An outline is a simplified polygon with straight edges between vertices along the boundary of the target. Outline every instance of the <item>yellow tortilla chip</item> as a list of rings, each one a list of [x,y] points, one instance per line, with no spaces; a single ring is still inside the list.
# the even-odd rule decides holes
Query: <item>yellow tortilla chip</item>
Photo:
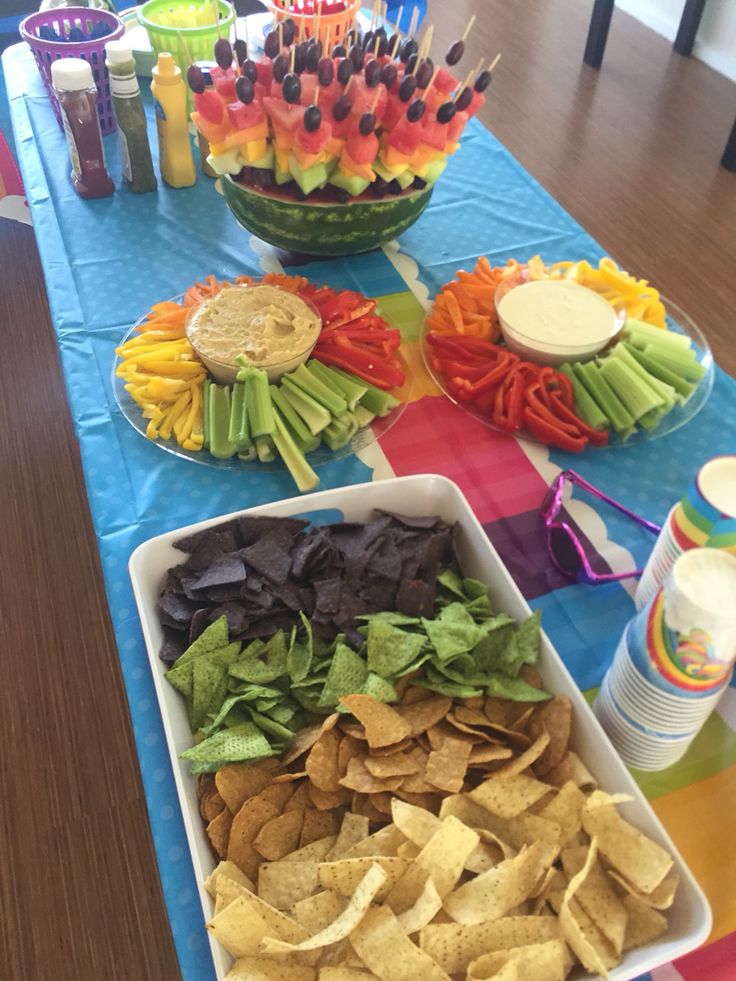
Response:
[[[268,934],[268,925],[255,909],[241,896],[220,912],[207,924],[207,928],[224,948],[234,957],[239,957],[257,954],[260,940]]]
[[[615,892],[612,884],[599,862],[595,859],[590,866],[587,877],[578,887],[575,897],[596,926],[610,944],[616,954],[620,956],[622,949],[628,916],[625,908]],[[586,861],[588,849],[585,845],[563,851],[561,857],[563,868],[570,880],[582,869]]]
[[[597,842],[595,838],[591,841],[584,865],[580,870],[569,882],[564,894],[558,917],[563,936],[574,953],[586,969],[592,973],[597,973],[608,979],[608,970],[598,945],[592,942],[581,923],[582,917],[571,905],[576,893],[586,880],[597,856]]]
[[[502,918],[494,921],[486,921],[469,927],[454,923],[428,925],[420,932],[420,946],[450,975],[462,974],[471,962],[486,953],[561,939],[561,932],[556,918],[523,916]]]
[[[322,891],[302,900],[294,905],[293,912],[295,919],[311,934],[317,934],[337,918],[347,906],[348,900],[332,891]]]
[[[347,851],[359,842],[365,840],[369,834],[369,819],[365,816],[346,812],[343,817],[341,826],[334,845],[325,856],[325,861],[333,861],[344,856]]]
[[[623,952],[649,943],[665,932],[668,927],[667,918],[634,895],[625,895],[622,900],[623,904],[627,911],[628,917],[623,945]]]
[[[342,966],[327,966],[320,968],[319,977],[319,981],[361,981],[363,979],[376,977],[370,971]]]
[[[421,848],[425,846],[441,825],[441,820],[430,812],[424,809],[395,798],[391,802],[391,812],[394,824],[408,840]]]
[[[424,981],[450,981],[449,977],[426,952],[419,949],[407,936],[391,910],[386,905],[369,910],[350,936],[350,943],[369,969],[383,981],[416,981],[420,978]]]
[[[259,957],[242,957],[235,961],[224,981],[313,981],[318,977],[315,969],[301,965],[292,960],[286,961],[277,961],[272,959]]]
[[[569,960],[564,943],[560,940],[551,940],[544,943],[485,954],[469,964],[467,972],[467,981],[487,981],[492,978],[496,981],[564,981],[569,968]]]
[[[556,858],[558,851],[556,846],[544,841],[537,841],[514,858],[506,860],[493,868],[469,881],[444,898],[444,908],[455,921],[464,925],[472,925],[491,919],[498,919],[517,907],[529,897],[539,879]]]
[[[295,945],[271,938],[264,939],[261,945],[262,950],[268,954],[288,953],[294,951],[308,951],[330,946],[346,938],[360,922],[386,880],[386,872],[375,862],[369,869],[359,884],[347,905],[335,920],[318,933]]]
[[[409,863],[397,857],[372,856],[374,857],[345,858],[332,862],[321,864],[319,871],[320,881],[323,888],[332,890],[343,896],[351,897],[361,881],[373,864],[378,864],[384,870],[386,877],[382,884],[377,897],[377,901],[382,901],[396,882],[400,880],[406,871]]]
[[[353,858],[369,856],[396,856],[398,847],[407,840],[395,825],[391,824],[380,829],[376,832],[350,848],[342,857],[347,858]]]
[[[624,891],[635,897],[649,907],[660,910],[670,908],[674,900],[679,883],[680,877],[678,872],[672,870],[651,893],[644,893],[637,890],[624,878],[613,870],[607,870],[610,877],[621,886]]]
[[[540,839],[553,844],[558,844],[560,839],[560,825],[531,813],[523,813],[510,820],[501,818],[471,799],[469,795],[455,795],[444,799],[440,809],[440,818],[453,814],[469,826],[478,830],[482,829],[489,832],[518,851],[525,845],[532,844]]]
[[[249,891],[254,892],[255,888],[250,879],[232,862],[223,859],[216,867],[204,882],[204,886],[208,893],[214,898],[217,892],[217,882],[221,876],[234,881],[245,887]]]
[[[264,863],[259,867],[258,882],[258,896],[270,905],[280,910],[290,910],[295,904],[309,896],[319,887],[319,863],[315,861],[297,862],[280,861],[271,863]]]
[[[324,861],[326,856],[334,846],[336,840],[336,836],[332,835],[314,841],[285,856],[282,860],[291,862],[314,861],[319,862]]]
[[[364,727],[366,739],[370,748],[382,747],[396,743],[412,734],[412,727],[395,709],[366,695],[354,694],[340,697],[340,703],[360,721]]]
[[[251,892],[248,888],[241,883],[221,875],[217,881],[216,889],[217,913],[225,908],[237,899],[241,897],[247,897]]]
[[[569,844],[582,827],[582,812],[586,799],[584,794],[572,780],[568,780],[559,790],[549,803],[536,813],[538,817],[555,822],[560,828],[560,844],[563,848]]]
[[[456,885],[461,876],[468,857],[480,840],[479,835],[456,818],[448,817],[443,821],[416,858],[411,861],[405,873],[387,896],[387,903],[397,913],[404,912],[416,902],[422,891],[427,878],[431,877],[438,893],[444,899]]]
[[[609,864],[641,893],[651,893],[663,880],[673,865],[673,859],[665,849],[621,818],[612,803],[607,803],[606,798],[612,802],[620,798],[611,798],[596,790],[587,800],[582,819],[584,828],[588,835],[597,839],[598,848]]]
[[[495,814],[506,819],[513,818],[525,811],[553,789],[547,784],[522,774],[506,777],[491,776],[469,793],[470,798]]]
[[[408,935],[416,933],[433,920],[442,907],[442,899],[437,890],[431,877],[426,880],[421,893],[413,905],[398,916],[398,922]]]

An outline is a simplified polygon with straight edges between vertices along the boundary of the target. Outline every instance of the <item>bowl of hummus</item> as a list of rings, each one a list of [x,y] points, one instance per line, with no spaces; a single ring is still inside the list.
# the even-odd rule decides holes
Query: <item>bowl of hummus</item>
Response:
[[[195,308],[188,318],[185,329],[187,338],[202,362],[218,384],[233,385],[239,368],[236,358],[242,354],[255,366],[266,370],[270,381],[275,382],[284,374],[307,360],[320,334],[322,323],[316,307],[303,299],[279,287],[267,285],[242,285],[224,289]]]

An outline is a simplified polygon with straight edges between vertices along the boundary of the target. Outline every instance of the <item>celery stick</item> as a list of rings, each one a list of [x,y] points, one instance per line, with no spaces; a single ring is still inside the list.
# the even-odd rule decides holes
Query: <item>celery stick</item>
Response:
[[[266,372],[249,364],[244,357],[238,356],[237,361],[242,365],[237,375],[237,380],[245,383],[245,400],[251,437],[271,435],[275,428],[275,423],[268,388],[268,377]]]
[[[376,418],[374,413],[370,411],[363,406],[359,404],[354,407],[353,412],[359,428],[363,428],[371,423]]]
[[[352,435],[348,426],[334,418],[328,427],[324,429],[322,433],[322,437],[325,444],[333,451],[340,449],[346,445],[350,440]]]
[[[277,407],[274,411],[276,428],[272,438],[278,452],[292,476],[300,492],[304,493],[313,490],[319,483],[319,479],[292,438]]]
[[[358,428],[357,420],[352,412],[347,411],[336,417],[336,421],[346,426],[349,432],[351,438],[357,432]]]
[[[661,363],[654,357],[624,342],[626,348],[648,373],[674,388],[679,397],[678,401],[683,403],[687,401],[695,390],[696,386],[690,383]]]
[[[583,363],[576,363],[573,367],[574,373],[581,382],[609,420],[612,427],[624,442],[635,430],[634,420],[603,377],[594,362]]]
[[[659,423],[663,417],[667,414],[669,410],[662,406],[653,409],[646,413],[638,420],[638,424],[648,431],[654,429]]]
[[[281,380],[281,390],[288,401],[307,425],[312,435],[318,435],[331,421],[332,417],[328,411],[303,391],[289,376],[285,375]]]
[[[274,407],[284,422],[289,433],[302,453],[310,453],[320,445],[320,436],[313,435],[307,426],[277,386],[270,386],[269,391]]]
[[[247,462],[253,461],[257,459],[257,455],[255,443],[251,442],[247,449],[238,452],[237,455],[240,460]]]
[[[647,345],[644,349],[644,353],[651,357],[656,358],[657,362],[666,367],[688,381],[698,383],[702,378],[706,370],[698,361],[680,357],[676,352],[665,352],[654,345]]]
[[[631,336],[637,339],[637,346],[641,346],[648,341],[658,341],[667,346],[686,349],[690,347],[691,343],[690,339],[687,335],[655,326],[634,318],[627,318],[623,330],[625,336]]]
[[[265,463],[272,462],[276,457],[274,444],[270,434],[265,434],[254,437],[254,439],[257,457],[260,462]],[[275,429],[275,420],[274,422],[274,431]]]
[[[351,378],[346,375],[341,375],[329,366],[316,359],[312,359],[307,365],[310,371],[316,375],[323,383],[331,387],[336,392],[340,393],[346,400],[349,409],[353,411],[367,390],[367,385],[361,382],[357,377]]]
[[[401,403],[392,394],[354,376],[340,368],[332,367],[333,372],[346,379],[359,382],[366,387],[366,394],[360,398],[360,404],[381,417],[386,416]]]
[[[629,352],[622,343],[618,343],[608,354],[608,359],[615,358],[623,362],[632,373],[636,375],[645,386],[652,390],[654,394],[658,396],[668,410],[672,408],[676,402],[676,393],[673,388],[648,373]]]
[[[229,440],[235,444],[238,453],[247,449],[251,444],[246,401],[246,383],[236,381],[232,390],[230,423],[229,428]]]
[[[558,370],[564,374],[572,384],[574,396],[575,411],[585,423],[596,430],[606,430],[610,428],[609,420],[582,383],[576,376],[570,364],[562,364]]]
[[[347,403],[344,398],[317,378],[305,365],[301,364],[296,369],[289,373],[288,377],[308,395],[324,407],[334,416],[338,415],[347,410]]]
[[[236,448],[234,443],[229,440],[230,411],[231,407],[231,393],[229,387],[212,384],[210,390],[210,454],[219,459],[229,459],[234,455]]]
[[[209,449],[210,441],[210,396],[211,382],[207,377],[203,383],[202,397],[203,425],[203,449]]]
[[[619,358],[610,357],[600,360],[599,367],[602,375],[611,387],[635,420],[639,419],[652,409],[659,407],[664,404],[664,400]]]

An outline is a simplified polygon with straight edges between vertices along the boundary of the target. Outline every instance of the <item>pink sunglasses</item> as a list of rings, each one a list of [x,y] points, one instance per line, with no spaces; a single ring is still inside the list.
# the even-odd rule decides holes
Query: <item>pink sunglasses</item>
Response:
[[[551,560],[562,573],[578,581],[592,584],[622,580],[640,575],[643,570],[638,569],[624,573],[596,573],[591,566],[583,545],[576,531],[564,520],[558,520],[562,510],[564,490],[567,484],[577,485],[620,511],[655,535],[659,534],[661,527],[639,516],[592,485],[573,470],[565,470],[560,473],[548,488],[540,510],[546,529],[546,544]]]

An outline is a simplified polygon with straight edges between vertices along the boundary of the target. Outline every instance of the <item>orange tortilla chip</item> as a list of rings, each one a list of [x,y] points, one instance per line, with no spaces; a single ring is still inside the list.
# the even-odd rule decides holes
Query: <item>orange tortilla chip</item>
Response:
[[[412,731],[410,724],[393,708],[366,695],[354,694],[341,697],[339,702],[360,721],[364,728],[368,744],[371,748],[385,746],[396,743],[410,735]]]
[[[420,765],[413,757],[406,753],[400,752],[385,756],[370,756],[365,759],[365,766],[374,777],[381,779],[386,777],[403,776],[417,773],[420,769]]]
[[[346,775],[348,764],[350,759],[356,756],[365,754],[365,746],[364,742],[346,734],[343,734],[338,751],[338,769],[341,776]]]
[[[469,757],[469,765],[509,759],[513,756],[513,751],[509,747],[500,745],[490,744],[481,744],[472,746]]]
[[[233,819],[228,842],[227,859],[234,862],[250,879],[255,879],[262,857],[252,845],[264,824],[279,815],[279,811],[273,804],[257,795],[245,802]]]
[[[311,808],[304,811],[304,819],[300,839],[300,848],[319,840],[337,834],[340,824],[342,815],[337,810],[327,811],[318,811]]]
[[[367,768],[364,758],[354,756],[349,762],[346,775],[339,780],[340,785],[365,794],[377,793],[395,790],[401,785],[403,777],[399,776],[391,778],[376,778]]]
[[[236,814],[248,799],[255,796],[268,786],[271,780],[268,774],[255,766],[248,763],[234,763],[221,767],[215,774],[215,781],[218,793],[232,813]]]
[[[226,808],[223,809],[207,826],[207,833],[213,848],[217,854],[222,859],[227,855],[228,849],[228,843],[233,822],[233,814]]]
[[[312,805],[318,810],[330,810],[341,806],[350,804],[351,799],[351,795],[350,791],[344,788],[340,788],[337,792],[332,793],[321,790],[311,783],[309,785],[309,793]]]
[[[521,773],[525,770],[540,757],[550,743],[550,735],[546,732],[542,732],[528,748],[519,756],[510,761],[497,770],[495,775],[499,777],[513,776]]]
[[[561,788],[566,782],[571,781],[581,789],[594,789],[598,786],[596,781],[574,751],[568,751],[558,765],[545,774],[545,781]]]
[[[452,705],[452,700],[445,696],[436,696],[428,697],[414,703],[407,702],[406,698],[395,710],[410,727],[410,736],[418,736],[446,717]],[[421,689],[411,689],[415,691],[425,691]]]
[[[453,793],[459,792],[464,784],[471,747],[469,743],[448,737],[439,749],[431,751],[428,758],[425,773],[426,781],[438,788]]]
[[[271,819],[263,825],[253,842],[255,849],[266,859],[272,862],[277,861],[295,850],[299,844],[304,818],[304,810],[291,810]]]
[[[287,749],[281,758],[281,762],[286,765],[294,761],[301,755],[311,749],[314,744],[324,732],[331,730],[336,724],[339,718],[338,713],[333,713],[325,718],[321,723],[308,726],[298,731]]]
[[[296,789],[284,806],[284,811],[297,810],[302,810],[312,807],[310,792],[310,785],[309,781],[303,781]]]
[[[530,720],[528,728],[529,735],[535,739],[543,732],[547,732],[550,737],[550,742],[535,764],[535,772],[541,776],[558,766],[566,754],[571,732],[572,714],[572,705],[569,697],[557,695],[537,708]]]
[[[312,747],[306,759],[305,769],[310,780],[317,788],[329,793],[334,793],[340,789],[338,782],[340,775],[338,765],[338,751],[340,740],[340,733],[333,728],[322,733]]]
[[[200,799],[200,812],[204,821],[208,823],[216,818],[227,806],[214,785],[204,793]]]

